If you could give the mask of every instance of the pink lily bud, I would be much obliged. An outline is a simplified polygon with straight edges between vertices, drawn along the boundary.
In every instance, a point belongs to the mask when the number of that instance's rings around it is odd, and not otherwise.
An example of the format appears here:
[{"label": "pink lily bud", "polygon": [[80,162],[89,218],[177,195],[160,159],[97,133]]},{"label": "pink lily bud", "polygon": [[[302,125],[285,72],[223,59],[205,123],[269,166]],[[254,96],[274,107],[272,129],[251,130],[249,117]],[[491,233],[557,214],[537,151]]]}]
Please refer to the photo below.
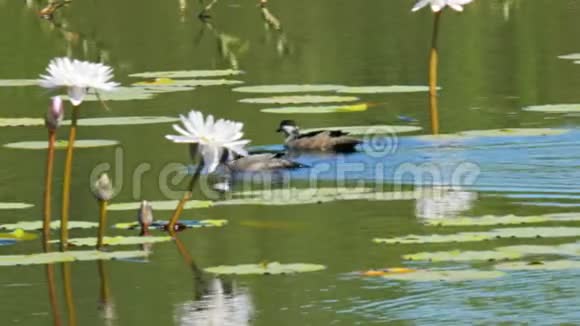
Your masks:
[{"label": "pink lily bud", "polygon": [[63,120],[64,115],[64,111],[63,102],[60,96],[56,96],[51,98],[51,104],[48,110],[45,120],[45,124],[49,129],[54,130],[58,128],[61,124]]}]

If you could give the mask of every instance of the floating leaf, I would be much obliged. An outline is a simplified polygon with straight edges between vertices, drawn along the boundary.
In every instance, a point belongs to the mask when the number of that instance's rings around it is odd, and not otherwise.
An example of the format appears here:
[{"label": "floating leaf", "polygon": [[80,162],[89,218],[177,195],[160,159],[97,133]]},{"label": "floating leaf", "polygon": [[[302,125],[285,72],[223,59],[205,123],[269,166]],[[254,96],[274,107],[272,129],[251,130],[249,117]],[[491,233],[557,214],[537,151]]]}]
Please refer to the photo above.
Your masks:
[{"label": "floating leaf", "polygon": [[12,202],[14,203],[6,202],[0,202],[0,210],[6,210],[21,209],[25,209],[30,208],[34,206],[33,204],[26,203],[22,203]]},{"label": "floating leaf", "polygon": [[430,261],[434,262],[451,261],[457,262],[472,261],[488,261],[511,260],[521,258],[523,255],[519,253],[510,251],[465,251],[456,250],[452,251],[423,252],[412,254],[404,255],[402,259],[417,261]]},{"label": "floating leaf", "polygon": [[580,53],[572,53],[574,54],[570,54],[558,56],[558,58],[562,59],[571,60],[580,60]]},{"label": "floating leaf", "polygon": [[154,78],[192,78],[215,77],[230,76],[234,75],[238,75],[243,73],[243,71],[237,70],[228,69],[226,70],[199,70],[177,71],[170,71],[148,72],[130,74],[129,77]]},{"label": "floating leaf", "polygon": [[576,113],[580,112],[580,104],[554,104],[550,105],[546,105],[530,106],[522,108],[525,111],[539,112],[552,113]]},{"label": "floating leaf", "polygon": [[[114,90],[116,91],[106,92],[99,92],[100,99],[104,101],[118,101],[141,100],[146,100],[151,99],[157,95],[155,94],[182,91],[190,91],[195,89],[194,87],[184,86],[157,86],[155,87],[119,87]],[[88,94],[84,99],[84,101],[99,101],[99,97],[94,94]],[[62,95],[63,98],[68,100],[68,95]]]},{"label": "floating leaf", "polygon": [[[178,224],[186,228],[194,228],[217,227],[222,227],[226,225],[228,221],[226,220],[214,220],[179,220]],[[140,227],[140,224],[137,222],[131,222],[129,223],[118,223],[112,226],[113,228],[122,229],[135,229]],[[168,224],[168,221],[154,221],[150,226],[150,228],[165,229]]]},{"label": "floating leaf", "polygon": [[248,86],[234,88],[233,91],[237,92],[250,93],[295,93],[318,92],[335,91],[339,89],[344,88],[344,86],[334,85],[325,85],[317,84],[319,85],[301,84],[289,84],[285,85],[270,85]]},{"label": "floating leaf", "polygon": [[377,125],[375,126],[345,126],[331,127],[313,128],[305,129],[301,130],[302,133],[306,133],[319,130],[340,130],[348,133],[354,135],[371,135],[390,134],[412,132],[418,131],[423,128],[416,126],[407,126],[385,125]]},{"label": "floating leaf", "polygon": [[523,256],[546,255],[553,255],[576,256],[580,256],[580,243],[568,243],[570,244],[554,245],[520,245],[508,246],[500,247],[496,248],[496,251],[516,253],[520,254]]},{"label": "floating leaf", "polygon": [[45,122],[44,123],[44,119],[38,118],[0,118],[0,127],[11,127],[32,126],[44,126]]},{"label": "floating leaf", "polygon": [[214,267],[206,268],[205,271],[209,273],[224,275],[228,275],[232,274],[237,275],[251,275],[249,274],[266,275],[291,274],[297,273],[310,272],[325,270],[325,265],[297,263],[291,264],[281,264],[278,262],[270,262],[272,263],[256,264],[247,264],[228,266],[223,265]]},{"label": "floating leaf", "polygon": [[476,226],[499,225],[522,224],[542,223],[549,222],[576,221],[580,221],[580,214],[576,213],[564,213],[562,214],[550,214],[534,216],[520,216],[512,215],[498,216],[488,215],[480,217],[466,217],[448,218],[424,220],[423,222],[427,225],[440,226]]},{"label": "floating leaf", "polygon": [[15,229],[15,230],[9,233],[0,233],[0,238],[5,239],[12,239],[20,241],[31,240],[37,239],[37,235],[33,233],[28,233],[26,232],[22,229]]},{"label": "floating leaf", "polygon": [[580,261],[564,260],[558,260],[554,261],[534,261],[528,262],[524,261],[516,262],[511,262],[498,264],[494,267],[499,270],[557,270],[576,269],[580,269]]},{"label": "floating leaf", "polygon": [[391,86],[366,86],[344,87],[337,90],[338,93],[353,94],[364,94],[387,93],[398,93],[421,92],[429,92],[429,86],[407,86],[393,85]]},{"label": "floating leaf", "polygon": [[374,270],[368,270],[360,273],[363,275],[366,276],[383,276],[387,274],[394,274],[411,273],[415,272],[418,270],[402,267],[393,267],[395,268],[390,268]]},{"label": "floating leaf", "polygon": [[167,78],[158,78],[152,81],[148,81],[138,82],[131,85],[136,86],[145,86],[153,88],[161,86],[170,87],[180,86],[183,87],[213,86],[226,85],[236,85],[244,83],[238,80],[226,80],[228,79],[211,80],[203,79],[179,80]]},{"label": "floating leaf", "polygon": [[[27,231],[41,230],[43,227],[43,221],[26,221],[10,224],[4,224],[0,225],[0,229],[7,230],[15,230],[19,229]],[[98,227],[98,223],[93,222],[77,221],[68,221],[68,229],[85,229],[94,228]],[[50,228],[54,230],[60,229],[60,221],[52,221],[50,224]]]},{"label": "floating leaf", "polygon": [[352,112],[357,112],[366,111],[368,108],[368,104],[364,103],[349,105],[325,106],[312,106],[290,107],[270,108],[262,109],[261,112],[269,113],[286,114],[318,114],[329,113]]},{"label": "floating leaf", "polygon": [[39,80],[35,79],[0,79],[0,87],[12,87],[33,86],[38,86],[39,82]]},{"label": "floating leaf", "polygon": [[[103,237],[103,243],[110,246],[117,245],[133,245],[154,243],[165,242],[170,241],[172,238],[168,236],[145,236],[141,237],[133,236],[117,236],[113,237]],[[83,238],[69,239],[68,241],[70,245],[77,246],[95,246],[97,242],[97,237],[90,237],[88,238]],[[50,243],[58,243],[58,240],[54,240]]]},{"label": "floating leaf", "polygon": [[139,257],[146,257],[149,253],[146,251],[128,251],[108,252],[93,250],[91,251],[77,251],[55,252],[44,253],[25,255],[10,255],[0,256],[0,266],[16,266],[23,265],[44,264],[64,262],[82,261],[101,260],[123,259]]},{"label": "floating leaf", "polygon": [[455,282],[466,281],[485,280],[494,279],[502,277],[506,274],[499,271],[462,270],[424,270],[420,271],[417,271],[413,273],[391,274],[382,275],[382,277],[393,280],[421,282],[432,282],[436,281]]},{"label": "floating leaf", "polygon": [[[140,208],[141,202],[129,202],[127,203],[118,203],[112,204],[108,206],[108,210],[113,211],[132,210],[136,210]],[[179,201],[175,200],[171,200],[169,201],[153,201],[149,202],[152,206],[154,210],[174,210],[176,207]],[[212,207],[214,203],[211,201],[196,200],[192,200],[185,203],[184,209],[188,209],[205,208]]]},{"label": "floating leaf", "polygon": [[464,131],[459,134],[466,136],[487,137],[519,136],[517,137],[526,136],[540,136],[557,135],[564,134],[570,130],[565,129],[543,128],[515,128],[511,129],[507,128],[505,129],[477,130]]},{"label": "floating leaf", "polygon": [[496,229],[486,232],[466,232],[442,235],[438,234],[426,235],[409,235],[401,237],[389,238],[376,238],[372,240],[376,243],[397,244],[439,243],[454,242],[471,242],[489,240],[504,238],[543,238],[580,237],[580,227],[530,227],[528,228],[508,228]]},{"label": "floating leaf", "polygon": [[[179,120],[178,118],[161,116],[127,116],[123,117],[116,117],[96,118],[78,119],[78,126],[105,126],[128,125],[139,125],[148,124],[169,123],[174,122]],[[64,124],[68,125],[70,122],[65,120]]]},{"label": "floating leaf", "polygon": [[[48,145],[48,141],[26,141],[22,142],[9,143],[2,146],[7,147],[5,148],[19,149],[40,150],[47,149]],[[103,147],[114,146],[119,144],[119,142],[114,140],[76,140],[74,148],[90,148]],[[66,149],[69,141],[63,140],[58,140],[55,145],[55,149]]]},{"label": "floating leaf", "polygon": [[242,103],[261,104],[292,104],[315,103],[327,103],[348,102],[358,101],[358,97],[344,96],[333,96],[311,95],[297,95],[293,96],[277,96],[273,97],[253,98],[245,98],[238,101]]}]

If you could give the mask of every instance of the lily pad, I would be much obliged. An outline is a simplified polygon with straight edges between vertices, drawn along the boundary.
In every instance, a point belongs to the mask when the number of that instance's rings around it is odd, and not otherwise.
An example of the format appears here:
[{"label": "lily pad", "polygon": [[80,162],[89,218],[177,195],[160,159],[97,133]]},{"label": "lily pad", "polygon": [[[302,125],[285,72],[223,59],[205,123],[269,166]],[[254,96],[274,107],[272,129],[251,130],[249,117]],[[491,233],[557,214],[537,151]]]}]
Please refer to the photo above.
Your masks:
[{"label": "lily pad", "polygon": [[[134,236],[117,236],[113,237],[103,237],[103,243],[110,246],[119,245],[134,245],[154,243],[165,242],[173,240],[168,236],[144,236],[140,237]],[[76,246],[95,246],[97,242],[97,237],[90,237],[88,238],[74,238],[68,240],[69,244]],[[49,243],[56,243],[61,242],[58,240],[54,240]]]},{"label": "lily pad", "polygon": [[[154,98],[156,94],[163,93],[183,91],[190,91],[195,89],[194,87],[184,86],[158,86],[154,87],[119,87],[115,89],[115,91],[99,93],[101,101],[119,101],[142,100],[146,100]],[[99,101],[99,97],[94,94],[89,94],[85,96],[84,101]],[[68,99],[68,95],[62,95],[63,99]]]},{"label": "lily pad", "polygon": [[561,55],[557,57],[561,59],[572,60],[580,60],[580,53],[571,53],[573,54]]},{"label": "lily pad", "polygon": [[390,86],[364,86],[344,87],[337,90],[338,93],[353,94],[365,94],[388,93],[398,93],[421,92],[429,92],[429,86],[411,86],[393,85]]},{"label": "lily pad", "polygon": [[542,223],[549,222],[576,221],[580,221],[580,214],[576,213],[564,213],[562,214],[549,214],[534,216],[520,216],[512,215],[498,216],[488,215],[480,217],[469,217],[447,218],[426,220],[422,221],[427,225],[438,226],[478,226],[499,225],[522,224]]},{"label": "lily pad", "polygon": [[238,80],[234,80],[220,79],[217,80],[199,79],[183,80],[167,78],[158,78],[152,81],[148,81],[138,82],[131,85],[136,86],[144,86],[152,88],[159,87],[174,87],[178,86],[185,87],[211,86],[228,85],[236,85],[244,83]]},{"label": "lily pad", "polygon": [[526,228],[508,228],[496,229],[485,232],[466,232],[442,235],[438,234],[426,235],[409,235],[401,237],[387,238],[376,238],[372,240],[376,243],[397,244],[443,243],[452,242],[472,242],[490,240],[505,238],[549,238],[580,237],[580,227],[528,227]]},{"label": "lily pad", "polygon": [[419,131],[423,129],[418,126],[407,126],[385,125],[377,125],[373,126],[369,125],[370,126],[345,126],[331,127],[313,128],[305,129],[301,130],[302,133],[306,133],[318,130],[340,130],[348,133],[352,135],[371,135],[390,134],[412,132]]},{"label": "lily pad", "polygon": [[334,96],[312,95],[296,95],[294,96],[277,96],[273,97],[253,98],[248,98],[239,100],[240,103],[261,104],[293,104],[316,103],[327,103],[350,102],[358,101],[358,97],[344,96]]},{"label": "lily pad", "polygon": [[28,233],[21,229],[17,229],[13,231],[8,233],[0,233],[0,239],[11,239],[20,241],[33,240],[37,239],[38,237],[36,234],[32,233]]},{"label": "lily pad", "polygon": [[564,134],[570,130],[565,129],[543,128],[507,128],[505,129],[479,130],[464,131],[460,133],[462,135],[480,137],[492,137],[515,136],[521,137],[524,136],[540,136],[557,135]]},{"label": "lily pad", "polygon": [[130,74],[129,77],[154,78],[192,78],[215,77],[219,77],[237,75],[243,74],[243,71],[237,70],[228,69],[224,70],[194,70],[172,71],[147,72]]},{"label": "lily pad", "polygon": [[[127,116],[123,117],[114,117],[94,118],[78,119],[78,126],[106,126],[129,125],[137,125],[152,124],[169,123],[178,121],[179,119],[174,117],[156,116]],[[63,124],[67,125],[71,122],[66,120]]]},{"label": "lily pad", "polygon": [[476,261],[489,261],[510,260],[522,258],[523,254],[511,251],[466,251],[455,250],[451,251],[426,252],[404,255],[403,259],[407,260],[418,261],[444,262],[451,261],[455,262]]},{"label": "lily pad", "polygon": [[499,247],[495,249],[498,251],[516,253],[524,256],[545,255],[552,255],[575,256],[580,256],[580,243],[567,243],[569,244],[555,245],[519,245]]},{"label": "lily pad", "polygon": [[12,87],[33,86],[38,86],[39,82],[39,80],[35,79],[0,79],[0,87]]},{"label": "lily pad", "polygon": [[541,105],[524,107],[522,110],[527,111],[539,112],[552,113],[580,113],[580,104],[553,104],[551,105]]},{"label": "lily pad", "polygon": [[[140,208],[141,202],[128,202],[126,203],[118,203],[112,204],[108,206],[108,210],[111,211],[136,210]],[[149,202],[152,206],[154,210],[174,210],[176,207],[179,201],[175,200],[171,200],[169,201],[153,201]],[[211,201],[196,200],[192,200],[185,203],[184,209],[188,209],[207,208],[211,207],[215,204]]]},{"label": "lily pad", "polygon": [[[222,227],[226,225],[228,221],[226,220],[179,220],[179,224],[187,228],[194,228],[217,227]],[[140,224],[136,222],[131,222],[129,223],[118,223],[112,226],[113,228],[122,229],[136,229],[140,227]],[[168,221],[154,221],[150,227],[151,228],[161,229],[165,229],[168,224]]]},{"label": "lily pad", "polygon": [[576,269],[580,269],[580,261],[564,260],[558,260],[554,261],[534,261],[526,262],[528,261],[511,262],[498,264],[494,267],[499,270],[504,270],[508,271],[515,270],[557,270]]},{"label": "lily pad", "polygon": [[353,112],[357,112],[366,111],[369,106],[365,103],[358,103],[360,104],[346,105],[320,106],[306,106],[290,107],[270,108],[262,109],[261,112],[269,113],[284,114],[319,114],[330,113]]},{"label": "lily pad", "polygon": [[479,280],[488,280],[503,277],[505,273],[498,271],[465,270],[420,270],[412,273],[390,274],[383,275],[382,277],[393,280],[419,282],[434,282],[438,281],[451,282],[472,281]]},{"label": "lily pad", "polygon": [[[48,145],[48,141],[26,141],[22,142],[9,143],[2,146],[13,149],[41,150],[47,149]],[[119,144],[119,142],[114,140],[76,140],[74,148],[92,148],[114,146]],[[68,141],[64,140],[58,140],[55,145],[55,149],[66,149],[68,145]]]},{"label": "lily pad", "polygon": [[30,208],[35,206],[32,204],[27,203],[9,202],[0,202],[0,210],[6,210],[25,209]]},{"label": "lily pad", "polygon": [[209,273],[223,275],[267,275],[292,274],[297,273],[312,272],[326,269],[325,265],[297,263],[291,264],[281,264],[278,262],[270,262],[272,263],[256,264],[247,264],[228,266],[223,265],[214,267],[206,268],[205,271]]},{"label": "lily pad", "polygon": [[1,118],[0,121],[0,127],[11,127],[32,126],[44,126],[45,122],[44,123],[44,119],[38,118]]},{"label": "lily pad", "polygon": [[[0,225],[0,229],[7,230],[17,230],[19,229],[27,231],[41,230],[43,227],[43,221],[26,221],[10,224],[4,224]],[[93,222],[77,221],[68,221],[68,229],[87,229],[94,228],[98,227],[98,223]],[[60,221],[52,221],[50,224],[50,228],[54,230],[60,229]]]},{"label": "lily pad", "polygon": [[146,257],[149,253],[146,251],[128,251],[108,252],[93,250],[89,251],[77,251],[55,252],[44,253],[24,255],[8,255],[0,256],[0,266],[14,266],[27,265],[44,264],[64,262],[101,260],[124,259],[139,257]]},{"label": "lily pad", "polygon": [[344,88],[344,86],[334,85],[310,84],[288,84],[284,85],[267,85],[249,86],[237,87],[232,90],[236,92],[251,93],[299,93],[316,92],[320,92],[335,91],[339,89]]}]

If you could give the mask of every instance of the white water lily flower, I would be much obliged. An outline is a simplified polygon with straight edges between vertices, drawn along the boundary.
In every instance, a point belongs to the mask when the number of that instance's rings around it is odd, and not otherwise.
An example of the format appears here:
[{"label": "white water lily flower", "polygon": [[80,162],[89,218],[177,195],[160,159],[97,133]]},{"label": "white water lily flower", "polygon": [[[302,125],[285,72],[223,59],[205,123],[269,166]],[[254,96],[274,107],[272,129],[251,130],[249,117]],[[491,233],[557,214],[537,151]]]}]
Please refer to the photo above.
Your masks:
[{"label": "white water lily flower", "polygon": [[215,121],[213,115],[208,115],[205,120],[201,112],[191,110],[187,116],[179,115],[183,126],[173,125],[173,128],[181,135],[166,135],[166,138],[177,143],[197,143],[205,165],[204,172],[209,173],[214,172],[218,165],[224,149],[243,156],[249,155],[243,147],[251,141],[242,139],[243,135],[242,129],[243,123],[220,119]]},{"label": "white water lily flower", "polygon": [[67,88],[69,98],[72,104],[76,106],[80,105],[83,101],[86,94],[89,89],[105,91],[112,91],[120,84],[110,81],[113,77],[111,67],[98,63],[94,63],[72,59],[65,57],[60,58],[55,58],[51,60],[47,69],[47,75],[40,75],[39,86],[46,88],[58,88],[63,87]]},{"label": "white water lily flower", "polygon": [[438,12],[444,8],[444,7],[448,6],[455,10],[460,12],[464,10],[462,6],[472,2],[474,0],[419,0],[412,9],[413,12],[419,10],[428,5],[430,5],[433,12]]}]

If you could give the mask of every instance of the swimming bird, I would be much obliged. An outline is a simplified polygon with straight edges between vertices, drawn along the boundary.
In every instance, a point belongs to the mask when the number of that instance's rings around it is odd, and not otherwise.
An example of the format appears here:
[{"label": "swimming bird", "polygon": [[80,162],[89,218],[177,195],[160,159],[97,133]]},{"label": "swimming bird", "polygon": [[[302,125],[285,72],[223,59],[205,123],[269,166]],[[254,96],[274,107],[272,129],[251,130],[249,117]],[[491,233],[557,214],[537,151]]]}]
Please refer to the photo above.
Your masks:
[{"label": "swimming bird", "polygon": [[361,140],[348,136],[348,133],[340,130],[322,130],[314,131],[303,134],[300,133],[295,121],[291,120],[283,120],[276,131],[284,133],[286,137],[285,142],[286,147],[292,150],[328,151],[339,152],[352,152],[356,151],[355,147],[363,142]]}]

